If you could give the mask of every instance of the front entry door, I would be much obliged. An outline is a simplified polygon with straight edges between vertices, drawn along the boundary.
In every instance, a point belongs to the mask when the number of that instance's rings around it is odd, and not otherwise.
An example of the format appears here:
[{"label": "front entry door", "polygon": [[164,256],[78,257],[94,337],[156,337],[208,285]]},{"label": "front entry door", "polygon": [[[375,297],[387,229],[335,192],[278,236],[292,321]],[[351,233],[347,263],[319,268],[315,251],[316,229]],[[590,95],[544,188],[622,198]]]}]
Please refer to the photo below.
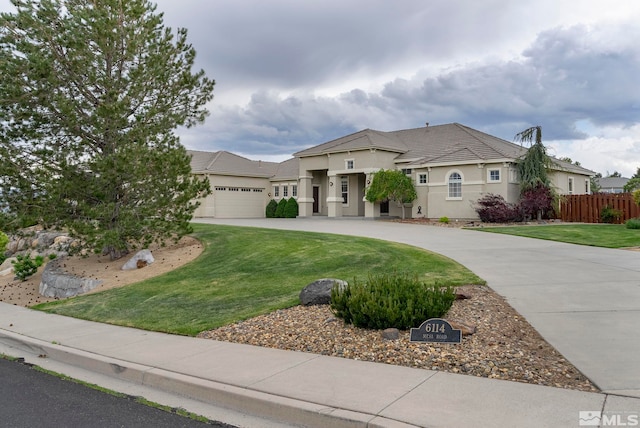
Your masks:
[{"label": "front entry door", "polygon": [[319,213],[319,188],[318,186],[314,186],[313,189],[313,213]]},{"label": "front entry door", "polygon": [[380,203],[380,214],[383,215],[389,215],[389,201],[385,201]]}]

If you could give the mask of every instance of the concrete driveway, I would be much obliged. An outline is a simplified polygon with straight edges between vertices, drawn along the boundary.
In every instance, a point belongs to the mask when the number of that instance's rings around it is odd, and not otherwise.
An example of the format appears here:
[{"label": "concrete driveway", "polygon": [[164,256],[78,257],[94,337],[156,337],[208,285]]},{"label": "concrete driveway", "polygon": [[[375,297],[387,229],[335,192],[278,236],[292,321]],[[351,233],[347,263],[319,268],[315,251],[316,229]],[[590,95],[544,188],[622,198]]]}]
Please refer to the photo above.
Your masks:
[{"label": "concrete driveway", "polygon": [[598,248],[451,228],[358,219],[331,219],[318,217],[291,219],[198,219],[197,222],[278,229],[309,231],[368,237],[409,244],[445,255],[459,262],[487,281],[489,286],[504,297],[552,345],[601,389],[612,394],[640,397],[640,252]]}]

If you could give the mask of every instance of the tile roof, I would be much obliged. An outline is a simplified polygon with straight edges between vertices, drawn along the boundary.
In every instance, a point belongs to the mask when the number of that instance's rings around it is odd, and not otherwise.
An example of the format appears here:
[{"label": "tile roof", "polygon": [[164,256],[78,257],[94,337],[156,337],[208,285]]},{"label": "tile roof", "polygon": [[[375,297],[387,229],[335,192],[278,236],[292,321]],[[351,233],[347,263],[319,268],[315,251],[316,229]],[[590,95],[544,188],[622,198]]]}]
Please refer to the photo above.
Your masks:
[{"label": "tile roof", "polygon": [[[458,123],[439,125],[388,132],[365,129],[295,153],[293,158],[280,163],[250,160],[226,151],[211,152],[187,151],[192,157],[191,164],[193,172],[200,173],[262,177],[277,180],[297,179],[299,172],[299,158],[357,150],[376,149],[397,153],[396,163],[403,163],[415,166],[496,161],[512,161],[524,155],[528,149],[524,146],[498,138]],[[552,158],[554,168],[579,174],[594,175],[594,172],[580,166]]]},{"label": "tile roof", "polygon": [[249,176],[269,178],[276,174],[280,165],[275,162],[257,161],[251,160],[235,154],[226,151],[210,152],[187,150],[187,152],[191,157],[191,167],[193,172],[198,173],[208,173],[224,175]]},{"label": "tile roof", "polygon": [[[526,154],[527,148],[519,144],[507,141],[463,125],[458,123],[452,123],[397,131],[386,132],[367,129],[297,152],[294,156],[299,157],[314,156],[324,154],[373,148],[399,153],[395,162],[416,165],[442,164],[514,160]],[[565,162],[552,158],[555,168],[593,176],[593,171]]]}]

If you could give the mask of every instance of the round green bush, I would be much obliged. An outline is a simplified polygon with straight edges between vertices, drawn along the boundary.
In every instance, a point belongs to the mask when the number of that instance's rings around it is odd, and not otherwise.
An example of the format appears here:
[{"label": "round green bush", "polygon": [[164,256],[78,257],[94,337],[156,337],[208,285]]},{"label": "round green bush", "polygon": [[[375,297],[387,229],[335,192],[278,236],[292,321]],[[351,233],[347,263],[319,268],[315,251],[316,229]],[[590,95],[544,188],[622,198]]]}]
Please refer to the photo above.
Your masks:
[{"label": "round green bush", "polygon": [[284,209],[284,217],[287,218],[296,218],[298,215],[298,210],[299,210],[297,201],[293,198],[288,199],[288,200]]},{"label": "round green bush", "polygon": [[634,218],[627,220],[625,223],[626,228],[629,229],[640,229],[640,218]]},{"label": "round green bush", "polygon": [[269,202],[266,207],[266,213],[265,211],[266,218],[274,218],[276,213],[276,211],[278,204],[276,200],[272,199]]},{"label": "round green bush", "polygon": [[355,281],[344,287],[334,287],[331,296],[331,308],[334,314],[346,322],[358,327],[373,329],[397,328],[405,330],[413,327],[417,327],[426,319],[443,317],[450,308],[455,298],[455,293],[452,287],[438,285],[428,285],[411,276],[394,274],[390,275],[369,276],[366,282]]}]

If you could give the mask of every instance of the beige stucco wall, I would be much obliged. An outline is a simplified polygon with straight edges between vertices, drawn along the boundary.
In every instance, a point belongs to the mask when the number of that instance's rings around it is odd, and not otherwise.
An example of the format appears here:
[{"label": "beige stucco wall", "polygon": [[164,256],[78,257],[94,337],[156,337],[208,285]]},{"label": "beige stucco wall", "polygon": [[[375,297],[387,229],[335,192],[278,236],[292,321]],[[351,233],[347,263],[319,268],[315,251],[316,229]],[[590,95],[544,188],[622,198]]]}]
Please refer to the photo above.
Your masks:
[{"label": "beige stucco wall", "polygon": [[[555,187],[557,192],[562,195],[575,194],[585,194],[589,193],[589,189],[587,186],[589,182],[589,177],[584,175],[572,173],[564,171],[555,171],[550,174],[550,178],[554,187]],[[569,178],[573,179],[573,190],[569,191]]]},{"label": "beige stucco wall", "polygon": [[[500,194],[509,202],[517,202],[519,195],[519,185],[513,182],[514,175],[510,171],[513,167],[509,162],[495,162],[494,163],[458,165],[445,165],[427,168],[417,168],[413,170],[412,175],[416,188],[418,198],[414,203],[411,211],[414,218],[423,217],[436,219],[446,216],[452,220],[457,219],[476,219],[475,202],[488,193]],[[462,198],[449,198],[449,177],[454,171],[462,175]],[[490,174],[492,170],[499,171],[499,180],[493,181]],[[421,184],[419,179],[421,174],[427,174],[428,184]]]}]

